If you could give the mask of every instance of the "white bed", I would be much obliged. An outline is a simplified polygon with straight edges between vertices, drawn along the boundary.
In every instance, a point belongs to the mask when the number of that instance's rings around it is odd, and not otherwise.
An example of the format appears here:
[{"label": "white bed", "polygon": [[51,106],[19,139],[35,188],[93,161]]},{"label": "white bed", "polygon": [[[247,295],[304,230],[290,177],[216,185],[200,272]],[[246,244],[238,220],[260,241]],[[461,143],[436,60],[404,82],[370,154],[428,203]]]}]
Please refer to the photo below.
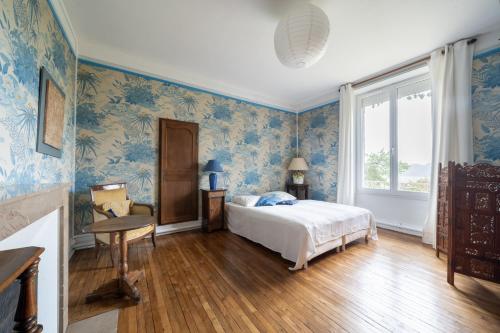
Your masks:
[{"label": "white bed", "polygon": [[230,231],[260,244],[281,254],[283,258],[295,262],[295,266],[290,270],[295,270],[307,267],[307,262],[313,258],[332,249],[341,247],[344,249],[346,244],[362,237],[377,239],[377,233],[374,218],[370,211],[362,208],[313,200],[300,200],[296,205],[283,205],[259,207],[246,207],[232,203],[226,203],[226,213],[227,223]]}]

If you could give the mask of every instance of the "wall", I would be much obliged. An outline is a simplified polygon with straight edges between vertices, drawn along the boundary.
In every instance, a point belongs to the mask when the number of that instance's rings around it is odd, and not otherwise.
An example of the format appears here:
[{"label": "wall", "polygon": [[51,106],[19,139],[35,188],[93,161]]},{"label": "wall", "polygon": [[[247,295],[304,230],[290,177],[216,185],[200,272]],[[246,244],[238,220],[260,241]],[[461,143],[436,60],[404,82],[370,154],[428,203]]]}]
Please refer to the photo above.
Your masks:
[{"label": "wall", "polygon": [[[299,114],[299,142],[300,152],[306,159],[311,166],[306,176],[316,198],[329,201],[334,201],[336,197],[336,190],[338,127],[338,101],[330,104]],[[476,162],[484,161],[500,165],[500,47],[480,53],[474,56],[472,78],[472,100],[474,135],[474,153]]]},{"label": "wall", "polygon": [[59,228],[59,210],[56,210],[42,218],[22,229],[11,236],[0,241],[0,250],[5,250],[15,248],[22,246],[33,246],[42,247],[46,250],[42,253],[39,266],[37,296],[38,304],[38,322],[42,324],[45,332],[58,332],[59,302],[58,304],[59,276],[60,272],[59,261],[59,237],[60,233]]},{"label": "wall", "polygon": [[306,182],[310,184],[310,197],[315,200],[336,201],[337,167],[339,128],[339,102],[333,102],[333,103],[301,113],[298,117],[299,135],[299,147],[300,155],[305,158],[309,165],[309,170],[306,174]]},{"label": "wall", "polygon": [[[74,97],[76,66],[76,59],[61,29],[52,12],[47,0],[28,1],[0,0],[0,185],[74,182],[74,122],[75,116]],[[62,159],[36,153],[36,135],[37,129],[39,72],[42,65],[46,68],[65,94],[65,121]]]},{"label": "wall", "polygon": [[225,169],[224,177],[229,196],[238,193],[256,193],[276,189],[283,189],[286,176],[286,168],[294,152],[296,115],[209,93],[152,78],[82,61],[78,68],[77,128],[76,147],[76,194],[75,217],[76,233],[91,221],[88,190],[89,185],[119,181],[126,181],[129,185],[129,191],[132,199],[138,202],[154,203],[157,199],[158,177],[158,117],[167,118],[200,123],[199,139],[200,185],[208,188],[208,176],[201,172],[201,168],[209,159],[218,158]]},{"label": "wall", "polygon": [[[339,103],[334,103],[299,114],[299,139],[300,154],[305,157],[311,169],[306,173],[307,182],[311,185],[312,198],[321,200],[336,201],[337,158]],[[489,51],[479,53],[475,55],[473,63],[472,80],[472,97],[474,140],[474,152],[476,161],[484,161],[500,165],[500,48],[496,48]],[[396,226],[409,233],[419,234],[425,219],[426,200],[413,200],[402,198],[380,197],[375,201],[366,195],[357,195],[357,204],[372,210],[376,216],[377,220],[389,226]],[[412,211],[411,217],[406,213]]]},{"label": "wall", "polygon": [[473,64],[472,87],[472,96],[474,147],[475,161],[485,161],[500,165],[500,47],[495,49],[477,54],[474,58]]}]

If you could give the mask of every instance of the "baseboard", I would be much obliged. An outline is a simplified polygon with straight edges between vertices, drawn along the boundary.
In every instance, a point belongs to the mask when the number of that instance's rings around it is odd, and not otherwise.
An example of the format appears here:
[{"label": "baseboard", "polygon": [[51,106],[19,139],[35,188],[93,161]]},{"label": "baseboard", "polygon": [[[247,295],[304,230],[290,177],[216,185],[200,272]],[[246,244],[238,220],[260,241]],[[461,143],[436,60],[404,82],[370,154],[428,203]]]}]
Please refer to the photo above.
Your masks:
[{"label": "baseboard", "polygon": [[[197,221],[192,221],[173,224],[167,225],[157,225],[156,232],[157,236],[165,235],[180,232],[198,229],[201,228],[201,220],[195,220]],[[95,238],[93,234],[81,234],[73,237],[73,241],[72,252],[76,250],[91,248],[95,247]]]},{"label": "baseboard", "polygon": [[91,248],[95,247],[95,238],[93,234],[82,234],[78,235],[75,235],[73,238],[74,241],[73,246],[73,250],[79,250],[84,249]]},{"label": "baseboard", "polygon": [[201,228],[201,220],[197,220],[195,221],[191,221],[185,222],[166,225],[158,225],[156,228],[156,232],[157,236],[169,234],[179,232],[192,230]]},{"label": "baseboard", "polygon": [[72,237],[71,239],[70,237],[69,243],[69,247],[68,260],[70,260],[75,252],[75,247],[74,249],[75,241],[74,237]]},{"label": "baseboard", "polygon": [[395,225],[387,222],[377,221],[376,220],[377,226],[378,228],[390,230],[395,231],[406,234],[422,237],[422,231],[420,230],[415,229],[406,227],[403,227],[399,225]]}]

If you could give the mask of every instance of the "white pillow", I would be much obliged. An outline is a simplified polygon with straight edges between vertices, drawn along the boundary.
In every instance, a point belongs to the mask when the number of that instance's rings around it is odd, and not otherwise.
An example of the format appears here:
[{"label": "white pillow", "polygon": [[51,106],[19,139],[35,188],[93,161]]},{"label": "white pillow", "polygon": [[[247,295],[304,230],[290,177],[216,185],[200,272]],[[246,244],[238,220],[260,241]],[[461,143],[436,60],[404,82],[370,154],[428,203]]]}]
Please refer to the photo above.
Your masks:
[{"label": "white pillow", "polygon": [[281,202],[282,201],[294,200],[298,199],[296,197],[286,192],[280,191],[270,191],[272,192],[267,192],[261,195],[264,196],[268,197],[279,198]]},{"label": "white pillow", "polygon": [[233,196],[232,201],[233,203],[246,207],[254,207],[260,198],[260,196],[250,195],[239,195],[237,196]]}]

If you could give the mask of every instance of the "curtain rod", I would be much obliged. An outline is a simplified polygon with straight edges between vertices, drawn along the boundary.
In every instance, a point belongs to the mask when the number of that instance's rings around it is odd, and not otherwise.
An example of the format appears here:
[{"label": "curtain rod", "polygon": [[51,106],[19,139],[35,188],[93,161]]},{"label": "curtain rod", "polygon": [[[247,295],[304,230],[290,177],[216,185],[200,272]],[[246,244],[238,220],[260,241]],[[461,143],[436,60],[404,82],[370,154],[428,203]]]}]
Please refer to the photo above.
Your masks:
[{"label": "curtain rod", "polygon": [[[353,88],[365,86],[374,81],[377,81],[383,78],[390,77],[395,74],[404,73],[422,66],[430,60],[430,54],[425,56],[410,63],[402,65],[388,71],[368,78],[363,80],[352,83]],[[468,46],[469,45],[474,43],[478,40],[476,38],[473,38],[467,41]],[[444,48],[440,53],[444,54]]]}]

